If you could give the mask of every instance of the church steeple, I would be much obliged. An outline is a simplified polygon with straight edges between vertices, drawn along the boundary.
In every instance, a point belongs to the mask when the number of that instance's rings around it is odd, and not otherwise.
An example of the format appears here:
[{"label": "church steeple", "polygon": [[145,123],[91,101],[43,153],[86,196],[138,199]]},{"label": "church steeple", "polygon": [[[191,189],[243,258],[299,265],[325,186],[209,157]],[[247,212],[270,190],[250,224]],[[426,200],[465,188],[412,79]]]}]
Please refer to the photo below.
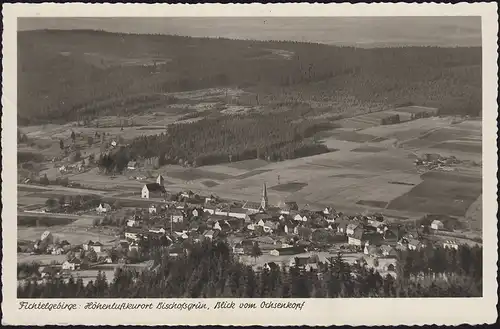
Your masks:
[{"label": "church steeple", "polygon": [[161,186],[164,186],[164,179],[162,175],[160,173],[157,178],[156,183],[157,183]]},{"label": "church steeple", "polygon": [[267,190],[266,182],[265,184],[264,182],[262,192],[261,204],[261,208],[263,209],[267,209],[268,205],[268,201]]}]

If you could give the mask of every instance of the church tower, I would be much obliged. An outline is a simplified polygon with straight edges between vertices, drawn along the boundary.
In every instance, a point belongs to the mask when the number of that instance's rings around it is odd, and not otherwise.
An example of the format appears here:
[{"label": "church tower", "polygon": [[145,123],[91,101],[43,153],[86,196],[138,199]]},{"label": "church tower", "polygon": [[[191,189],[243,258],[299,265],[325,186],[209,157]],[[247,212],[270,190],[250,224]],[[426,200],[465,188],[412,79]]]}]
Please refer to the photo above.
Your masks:
[{"label": "church tower", "polygon": [[268,206],[268,201],[267,190],[266,183],[263,184],[262,195],[261,203],[260,207],[265,210]]},{"label": "church tower", "polygon": [[164,179],[162,175],[160,173],[157,178],[156,183],[160,185],[160,186],[164,186]]}]

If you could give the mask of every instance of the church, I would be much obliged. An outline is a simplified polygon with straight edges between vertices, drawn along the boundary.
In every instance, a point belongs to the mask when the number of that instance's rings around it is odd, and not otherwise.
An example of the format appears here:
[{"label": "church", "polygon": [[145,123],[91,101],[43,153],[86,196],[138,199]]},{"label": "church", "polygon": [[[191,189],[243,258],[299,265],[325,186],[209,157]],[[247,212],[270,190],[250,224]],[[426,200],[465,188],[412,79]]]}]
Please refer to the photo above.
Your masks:
[{"label": "church", "polygon": [[264,212],[269,209],[269,205],[266,182],[263,185],[261,199],[260,205],[259,203],[251,202],[246,202],[243,206],[242,208],[250,213],[260,213]]},{"label": "church", "polygon": [[164,186],[164,179],[163,177],[160,173],[157,178],[155,183],[149,183],[144,185],[141,192],[141,197],[146,199],[163,197],[165,195],[166,191],[165,187]]}]

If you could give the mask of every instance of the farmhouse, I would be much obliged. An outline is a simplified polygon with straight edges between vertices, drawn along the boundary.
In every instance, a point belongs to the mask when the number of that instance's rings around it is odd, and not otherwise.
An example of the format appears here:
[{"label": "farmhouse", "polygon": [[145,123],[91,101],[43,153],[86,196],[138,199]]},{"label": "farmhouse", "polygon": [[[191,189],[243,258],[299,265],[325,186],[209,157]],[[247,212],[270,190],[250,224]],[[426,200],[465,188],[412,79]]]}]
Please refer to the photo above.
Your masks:
[{"label": "farmhouse", "polygon": [[180,194],[181,197],[186,199],[190,199],[194,197],[195,193],[190,190],[189,191],[185,191]]},{"label": "farmhouse", "polygon": [[225,220],[220,220],[216,222],[215,223],[213,226],[213,230],[217,230],[225,232],[227,232],[231,230],[231,227],[229,223]]},{"label": "farmhouse", "polygon": [[339,233],[346,234],[346,230],[348,225],[349,225],[350,221],[346,219],[338,218],[335,222],[335,223],[337,226],[337,232]]},{"label": "farmhouse", "polygon": [[277,230],[278,226],[277,223],[268,220],[264,222],[262,226],[264,230],[264,232],[268,233],[272,233],[273,231]]},{"label": "farmhouse", "polygon": [[211,206],[204,206],[203,209],[203,211],[212,215],[215,214],[216,208],[217,207]]},{"label": "farmhouse", "polygon": [[236,243],[233,247],[233,253],[237,255],[243,255],[245,252],[243,244],[240,242],[238,243]]},{"label": "farmhouse", "polygon": [[293,255],[294,255],[306,252],[305,248],[296,246],[292,247],[286,248],[278,248],[270,251],[269,254],[273,256]]},{"label": "farmhouse", "polygon": [[438,220],[433,220],[431,224],[432,225],[430,225],[433,230],[442,230],[444,229],[444,225],[442,221]]},{"label": "farmhouse", "polygon": [[353,228],[347,233],[348,237],[348,244],[358,246],[363,246],[364,243],[366,239],[365,240],[364,233],[364,229],[359,225],[358,225]]},{"label": "farmhouse", "polygon": [[129,161],[127,165],[127,169],[130,170],[135,170],[137,167],[137,162],[135,161]]},{"label": "farmhouse", "polygon": [[443,243],[443,247],[447,249],[453,249],[458,250],[459,246],[459,242],[458,244],[457,241],[452,240],[448,240],[444,242]]},{"label": "farmhouse", "polygon": [[141,221],[137,219],[133,218],[128,220],[127,221],[127,226],[130,227],[136,227],[140,226],[140,223]]},{"label": "farmhouse", "polygon": [[110,211],[111,211],[111,207],[110,205],[105,203],[101,203],[96,209],[97,212],[100,213],[106,213]]},{"label": "farmhouse", "polygon": [[70,259],[72,260],[67,260],[63,263],[61,268],[64,270],[72,270],[70,271],[78,270],[80,269],[82,264],[80,259],[79,261],[79,259],[75,257],[76,258]]},{"label": "farmhouse", "polygon": [[92,240],[89,240],[89,241],[85,243],[82,245],[83,249],[83,250],[88,251],[90,250],[94,243]]},{"label": "farmhouse", "polygon": [[126,239],[135,240],[133,241],[138,241],[140,238],[142,234],[142,230],[138,229],[128,229],[124,234]]},{"label": "farmhouse", "polygon": [[152,214],[156,214],[157,212],[157,206],[154,204],[152,204],[149,208],[149,213]]},{"label": "farmhouse", "polygon": [[425,245],[418,240],[410,238],[409,240],[408,238],[408,243],[407,245],[409,250],[417,250],[423,247]]},{"label": "farmhouse", "polygon": [[183,222],[184,218],[184,215],[182,211],[176,209],[176,210],[173,211],[170,217],[171,217],[171,221],[175,223],[179,223]]},{"label": "farmhouse", "polygon": [[262,208],[260,203],[250,202],[247,201],[242,207],[242,208],[246,210],[250,213],[256,213],[263,212],[265,209]]},{"label": "farmhouse", "polygon": [[263,269],[268,271],[279,270],[280,268],[280,267],[277,263],[273,262],[268,262],[263,265]]},{"label": "farmhouse", "polygon": [[297,226],[297,223],[292,221],[286,221],[283,227],[283,231],[287,234],[291,234]]},{"label": "farmhouse", "polygon": [[99,242],[94,242],[92,246],[91,245],[91,249],[95,251],[97,253],[98,253],[102,252],[103,246],[104,245]]},{"label": "farmhouse", "polygon": [[159,174],[155,183],[149,183],[144,185],[141,192],[141,197],[144,198],[148,198],[159,197],[163,196],[166,192],[165,188],[164,187],[164,179],[161,174],[160,176]]},{"label": "farmhouse", "polygon": [[151,227],[149,230],[149,232],[154,233],[163,234],[167,233],[166,232],[165,228],[161,227]]},{"label": "farmhouse", "polygon": [[212,230],[208,230],[204,232],[203,235],[206,238],[212,240],[218,236],[219,231],[215,230],[216,231]]},{"label": "farmhouse", "polygon": [[297,203],[294,201],[289,201],[280,206],[280,213],[285,214],[290,214],[291,211],[298,211],[299,208],[298,207]]}]

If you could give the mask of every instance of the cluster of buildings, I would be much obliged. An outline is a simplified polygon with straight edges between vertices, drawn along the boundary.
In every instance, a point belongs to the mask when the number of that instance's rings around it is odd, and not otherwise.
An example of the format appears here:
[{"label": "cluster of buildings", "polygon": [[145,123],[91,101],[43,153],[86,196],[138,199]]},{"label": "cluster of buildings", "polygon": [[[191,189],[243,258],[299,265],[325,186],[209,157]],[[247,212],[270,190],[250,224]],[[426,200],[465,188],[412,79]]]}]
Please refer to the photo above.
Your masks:
[{"label": "cluster of buildings", "polygon": [[[399,226],[386,222],[382,215],[360,216],[347,216],[330,207],[316,210],[300,209],[295,202],[286,202],[277,207],[269,204],[266,185],[264,183],[260,203],[247,202],[240,206],[220,204],[215,203],[212,196],[205,198],[205,203],[188,205],[188,203],[166,202],[151,205],[147,211],[152,215],[147,222],[136,217],[128,220],[125,238],[131,241],[137,241],[150,235],[164,235],[174,242],[179,239],[197,241],[233,235],[243,235],[244,239],[233,246],[233,253],[238,254],[249,254],[256,237],[265,236],[275,241],[270,243],[273,247],[270,251],[270,255],[293,255],[305,252],[312,241],[312,231],[323,230],[334,236],[344,238],[345,244],[356,250],[372,254],[376,247],[380,254],[392,254],[388,250],[392,248],[416,250],[425,246],[425,242],[419,240],[418,236],[403,232]],[[160,174],[155,183],[145,184],[142,189],[142,198],[148,198],[165,195],[164,179]],[[434,220],[429,227],[434,230],[442,230],[444,225],[438,220]],[[192,198],[194,194],[189,191],[181,194],[187,199]]]},{"label": "cluster of buildings", "polygon": [[460,164],[462,162],[453,156],[448,157],[444,157],[438,154],[425,154],[423,157],[415,160],[415,164],[417,167],[424,168],[427,170],[433,170],[452,171],[456,169],[453,166]]}]

